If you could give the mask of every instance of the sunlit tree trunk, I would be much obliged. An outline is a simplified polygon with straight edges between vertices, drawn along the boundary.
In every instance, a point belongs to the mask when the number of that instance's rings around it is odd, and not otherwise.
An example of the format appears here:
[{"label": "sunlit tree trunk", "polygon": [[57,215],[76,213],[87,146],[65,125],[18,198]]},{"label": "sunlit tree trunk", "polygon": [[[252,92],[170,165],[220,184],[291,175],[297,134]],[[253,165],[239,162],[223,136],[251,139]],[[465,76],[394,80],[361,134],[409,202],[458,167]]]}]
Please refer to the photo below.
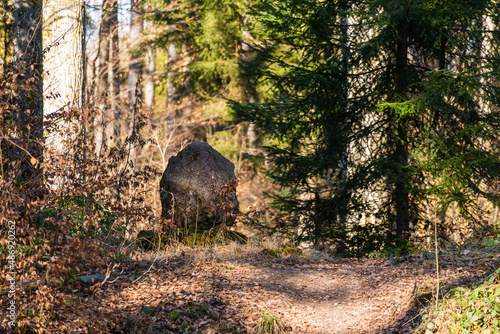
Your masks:
[{"label": "sunlit tree trunk", "polygon": [[[6,70],[6,66],[9,62],[9,58],[12,54],[13,30],[12,22],[10,17],[11,13],[8,9],[12,7],[9,0],[1,0],[1,12],[2,12],[0,24],[1,34],[2,39],[1,44],[0,51],[2,70],[4,71]],[[17,0],[19,4],[23,4],[21,0]]]},{"label": "sunlit tree trunk", "polygon": [[177,97],[177,93],[175,85],[174,80],[176,73],[175,74],[174,64],[177,60],[177,50],[175,44],[171,43],[168,47],[168,58],[167,79],[167,84],[166,82],[167,89],[167,96],[166,107],[169,112],[169,115],[173,117],[175,111],[174,108],[174,101]]},{"label": "sunlit tree trunk", "polygon": [[120,94],[120,84],[119,71],[120,63],[119,46],[118,23],[118,4],[117,0],[114,0],[111,10],[110,22],[111,38],[110,58],[111,64],[110,74],[111,80],[111,106],[116,118],[118,118],[119,114]]},{"label": "sunlit tree trunk", "polygon": [[[51,119],[55,112],[71,108],[81,108],[83,100],[84,60],[83,49],[84,43],[83,24],[84,2],[76,0],[46,0],[43,4],[43,42],[45,51],[44,58],[44,77],[43,86],[45,98],[43,110],[45,119]],[[78,125],[73,118],[71,119],[58,118],[53,120],[58,126],[58,130],[49,132],[45,140],[47,154],[51,156],[58,155],[59,159],[55,160],[66,165],[74,148],[71,145],[71,140],[78,134]],[[65,178],[62,176],[48,182],[53,186],[60,189],[64,187]]]},{"label": "sunlit tree trunk", "polygon": [[121,144],[121,119],[120,92],[120,79],[119,75],[120,65],[119,44],[118,27],[118,4],[117,0],[112,1],[111,13],[109,19],[110,33],[109,66],[109,92],[108,101],[111,108],[109,117],[113,118],[107,128],[107,137],[110,141],[110,145],[117,146]]},{"label": "sunlit tree trunk", "polygon": [[147,108],[151,110],[154,106],[155,100],[155,82],[156,60],[156,49],[154,45],[149,45],[147,49],[146,58],[146,73],[144,89],[145,97],[144,101]]},{"label": "sunlit tree trunk", "polygon": [[99,156],[102,154],[102,147],[105,143],[106,140],[105,131],[106,124],[110,117],[109,116],[109,82],[110,52],[110,35],[111,30],[110,23],[112,0],[103,0],[101,22],[98,37],[98,41],[99,45],[98,50],[98,69],[96,78],[97,84],[97,100],[96,100],[100,110],[100,115],[96,116],[94,120],[94,126],[96,147],[96,151]]},{"label": "sunlit tree trunk", "polygon": [[168,60],[166,80],[166,84],[167,96],[166,100],[167,120],[166,118],[167,126],[167,133],[172,133],[175,128],[175,123],[176,119],[175,114],[175,104],[174,102],[177,97],[177,93],[175,84],[174,79],[176,74],[175,72],[174,65],[177,60],[177,51],[174,43],[170,43],[167,50],[168,56]]}]

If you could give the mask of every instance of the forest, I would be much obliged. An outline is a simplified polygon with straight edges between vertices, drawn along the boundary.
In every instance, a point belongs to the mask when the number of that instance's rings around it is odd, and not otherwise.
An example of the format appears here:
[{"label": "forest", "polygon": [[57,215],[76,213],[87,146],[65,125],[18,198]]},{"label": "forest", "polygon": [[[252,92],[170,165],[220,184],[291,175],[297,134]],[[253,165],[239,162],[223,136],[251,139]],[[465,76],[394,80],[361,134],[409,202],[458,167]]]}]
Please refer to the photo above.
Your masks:
[{"label": "forest", "polygon": [[325,0],[0,0],[0,333],[323,333],[500,333],[500,2],[496,0]]}]

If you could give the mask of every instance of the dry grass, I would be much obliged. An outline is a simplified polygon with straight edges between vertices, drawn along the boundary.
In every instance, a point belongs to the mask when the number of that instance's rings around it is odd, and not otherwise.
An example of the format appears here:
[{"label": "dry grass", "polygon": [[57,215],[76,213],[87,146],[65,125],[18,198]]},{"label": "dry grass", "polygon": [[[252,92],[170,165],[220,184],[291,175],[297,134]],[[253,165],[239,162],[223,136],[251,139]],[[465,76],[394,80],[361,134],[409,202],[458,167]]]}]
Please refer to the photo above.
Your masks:
[{"label": "dry grass", "polygon": [[[191,247],[177,241],[172,242],[161,250],[147,251],[140,250],[137,254],[137,257],[144,261],[154,263],[157,265],[177,263],[200,265],[207,263],[237,262],[260,263],[291,264],[300,264],[323,261],[333,261],[333,255],[324,252],[320,252],[310,249],[302,249],[298,252],[287,253],[279,251],[285,249],[297,249],[295,248],[286,248],[289,246],[281,236],[277,235],[249,237],[247,244],[243,244],[233,241],[225,244],[221,243],[213,243],[206,245]],[[273,257],[268,254],[270,249],[272,251]]]}]

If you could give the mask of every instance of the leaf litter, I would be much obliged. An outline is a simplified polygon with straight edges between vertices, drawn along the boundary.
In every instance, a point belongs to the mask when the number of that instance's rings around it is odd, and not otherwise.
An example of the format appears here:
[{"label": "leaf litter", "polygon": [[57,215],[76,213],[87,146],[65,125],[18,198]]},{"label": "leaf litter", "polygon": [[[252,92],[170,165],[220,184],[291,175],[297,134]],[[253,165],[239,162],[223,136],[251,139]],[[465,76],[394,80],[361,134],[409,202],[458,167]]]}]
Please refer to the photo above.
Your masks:
[{"label": "leaf litter", "polygon": [[[420,256],[393,264],[382,259],[351,259],[331,258],[323,260],[302,260],[284,261],[268,258],[253,258],[218,261],[183,261],[171,263],[167,261],[154,263],[152,269],[147,271],[151,264],[146,261],[123,264],[116,280],[100,287],[92,295],[81,289],[65,298],[73,298],[60,309],[67,330],[71,332],[88,333],[102,332],[123,333],[255,333],[262,315],[268,313],[284,322],[288,333],[409,333],[418,326],[419,312],[435,291],[435,260]],[[443,293],[458,286],[465,286],[486,276],[496,257],[464,253],[440,259],[440,273]],[[147,272],[141,277],[137,274]]]}]

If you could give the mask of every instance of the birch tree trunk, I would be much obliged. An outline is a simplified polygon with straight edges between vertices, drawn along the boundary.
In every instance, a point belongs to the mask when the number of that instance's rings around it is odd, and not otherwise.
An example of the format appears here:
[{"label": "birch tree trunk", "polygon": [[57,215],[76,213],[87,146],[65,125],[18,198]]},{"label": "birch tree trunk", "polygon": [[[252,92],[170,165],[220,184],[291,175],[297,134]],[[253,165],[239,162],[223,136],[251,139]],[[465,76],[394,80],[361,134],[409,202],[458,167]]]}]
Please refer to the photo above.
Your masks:
[{"label": "birch tree trunk", "polygon": [[[84,2],[77,0],[44,0],[43,5],[43,44],[46,51],[44,55],[44,76],[43,87],[45,98],[43,112],[45,119],[51,119],[54,113],[65,109],[82,107],[84,89],[83,85],[84,75],[84,43],[83,24]],[[78,125],[73,118],[59,118],[53,120],[57,126],[58,130],[49,132],[45,140],[47,154],[59,156],[58,162],[62,159],[67,162],[72,151],[71,141],[77,135]],[[61,176],[53,180],[49,180],[49,184],[58,189],[64,188],[65,177]]]}]

